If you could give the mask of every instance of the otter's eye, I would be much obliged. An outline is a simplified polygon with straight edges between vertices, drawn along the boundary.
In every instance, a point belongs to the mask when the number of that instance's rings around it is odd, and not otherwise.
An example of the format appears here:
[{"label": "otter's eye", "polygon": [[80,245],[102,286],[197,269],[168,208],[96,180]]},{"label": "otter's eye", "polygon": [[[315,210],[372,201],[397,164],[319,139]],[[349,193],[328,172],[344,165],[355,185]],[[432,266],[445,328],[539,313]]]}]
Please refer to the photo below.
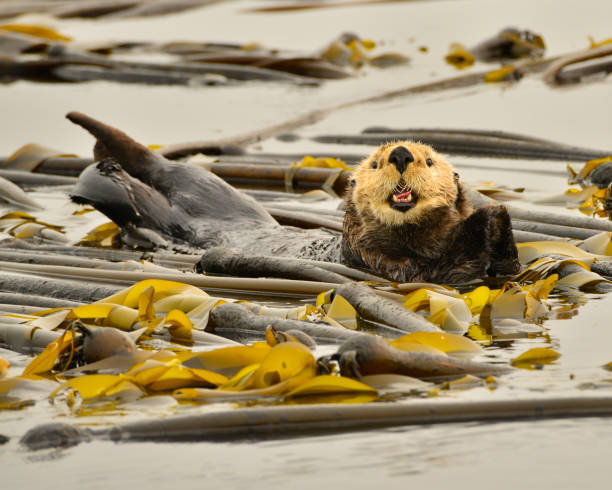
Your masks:
[{"label": "otter's eye", "polygon": [[434,163],[432,159],[431,158],[427,158],[426,160],[426,164],[430,167],[433,166]]},{"label": "otter's eye", "polygon": [[373,161],[371,167],[372,165],[373,170],[374,169],[378,168],[378,163],[377,161]]}]

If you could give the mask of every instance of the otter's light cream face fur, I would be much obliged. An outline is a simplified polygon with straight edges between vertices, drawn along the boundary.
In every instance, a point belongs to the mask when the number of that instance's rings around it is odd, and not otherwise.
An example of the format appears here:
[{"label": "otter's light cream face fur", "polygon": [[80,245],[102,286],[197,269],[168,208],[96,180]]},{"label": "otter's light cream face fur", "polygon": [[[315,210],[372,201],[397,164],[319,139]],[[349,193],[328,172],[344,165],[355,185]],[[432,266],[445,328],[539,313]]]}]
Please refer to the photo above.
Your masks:
[{"label": "otter's light cream face fur", "polygon": [[[429,146],[409,141],[403,141],[384,144],[363,161],[357,168],[354,175],[355,185],[353,192],[353,200],[360,214],[370,214],[383,224],[390,226],[398,226],[409,223],[417,223],[425,217],[430,210],[439,207],[448,206],[455,202],[457,195],[457,186],[455,180],[453,167]],[[413,160],[407,164],[401,174],[398,166],[388,160],[395,149],[402,146],[412,154]],[[394,195],[406,195],[407,200],[412,201],[413,206],[405,206],[410,209],[400,210],[392,208]],[[399,194],[402,189],[409,191]]]}]

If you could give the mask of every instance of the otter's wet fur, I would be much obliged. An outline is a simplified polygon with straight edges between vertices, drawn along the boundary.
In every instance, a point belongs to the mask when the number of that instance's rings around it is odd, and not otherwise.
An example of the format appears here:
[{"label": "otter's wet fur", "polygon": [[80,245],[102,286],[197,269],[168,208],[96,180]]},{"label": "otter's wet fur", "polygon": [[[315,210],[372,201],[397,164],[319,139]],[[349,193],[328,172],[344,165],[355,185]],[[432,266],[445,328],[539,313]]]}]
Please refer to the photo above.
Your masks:
[{"label": "otter's wet fur", "polygon": [[323,229],[307,230],[279,225],[259,203],[201,167],[170,161],[138,143],[121,131],[81,113],[71,112],[66,117],[87,130],[97,138],[93,154],[97,161],[83,171],[71,195],[74,202],[92,205],[121,227],[123,240],[129,244],[154,247],[170,243],[201,250],[220,246],[251,255],[286,256],[336,262],[371,270],[392,280],[405,281],[423,280],[458,283],[488,275],[508,275],[517,272],[519,267],[508,214],[503,206],[484,208],[474,211],[464,196],[458,176],[447,162],[430,147],[410,142],[385,144],[361,163],[346,194],[346,212],[343,235]]},{"label": "otter's wet fur", "polygon": [[447,161],[429,146],[409,141],[384,144],[362,162],[357,169],[345,197],[346,208],[342,247],[342,259],[347,265],[372,269],[383,276],[399,281],[426,281],[460,283],[488,275],[494,276],[515,274],[521,269],[512,233],[510,218],[504,206],[493,206],[474,210],[468,201],[458,175]]}]

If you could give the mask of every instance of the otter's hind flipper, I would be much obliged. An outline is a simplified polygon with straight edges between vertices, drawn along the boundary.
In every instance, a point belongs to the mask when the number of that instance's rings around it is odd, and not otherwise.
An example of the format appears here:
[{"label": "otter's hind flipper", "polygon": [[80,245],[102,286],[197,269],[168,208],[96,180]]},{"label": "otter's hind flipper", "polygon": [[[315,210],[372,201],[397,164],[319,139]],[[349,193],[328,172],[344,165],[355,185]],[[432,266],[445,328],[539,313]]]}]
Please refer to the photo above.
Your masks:
[{"label": "otter's hind flipper", "polygon": [[67,119],[89,131],[97,140],[94,150],[94,156],[95,160],[111,157],[115,160],[131,175],[147,183],[151,184],[151,175],[157,165],[165,163],[165,159],[145,146],[139,143],[120,130],[108,125],[77,111],[66,114]]}]

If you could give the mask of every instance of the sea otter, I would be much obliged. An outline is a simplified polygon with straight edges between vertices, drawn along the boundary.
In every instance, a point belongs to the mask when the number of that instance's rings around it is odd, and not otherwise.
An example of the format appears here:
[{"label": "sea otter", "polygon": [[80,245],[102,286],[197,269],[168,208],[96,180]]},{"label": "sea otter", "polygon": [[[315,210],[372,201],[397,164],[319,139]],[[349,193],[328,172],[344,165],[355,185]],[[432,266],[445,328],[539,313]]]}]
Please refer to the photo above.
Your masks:
[{"label": "sea otter", "polygon": [[462,282],[488,275],[508,275],[517,272],[519,267],[508,214],[503,206],[480,209],[474,212],[464,196],[457,175],[446,161],[429,147],[409,142],[387,144],[378,149],[359,166],[345,198],[346,210],[343,234],[323,229],[307,230],[279,225],[260,204],[203,168],[183,163],[172,162],[138,143],[121,131],[78,112],[70,112],[66,118],[85,128],[97,138],[93,157],[98,161],[84,170],[71,194],[72,201],[92,205],[121,227],[123,240],[130,245],[163,246],[168,242],[202,250],[220,246],[251,255],[284,256],[345,263],[351,266],[365,268],[392,280],[403,281],[422,280],[452,282]]},{"label": "sea otter", "polygon": [[342,259],[347,265],[370,268],[383,276],[398,281],[426,281],[460,283],[477,277],[511,275],[521,270],[512,233],[510,216],[504,206],[491,206],[474,210],[467,198],[458,175],[447,161],[428,145],[405,141],[384,144],[359,165],[345,196],[346,209],[342,245]]}]

